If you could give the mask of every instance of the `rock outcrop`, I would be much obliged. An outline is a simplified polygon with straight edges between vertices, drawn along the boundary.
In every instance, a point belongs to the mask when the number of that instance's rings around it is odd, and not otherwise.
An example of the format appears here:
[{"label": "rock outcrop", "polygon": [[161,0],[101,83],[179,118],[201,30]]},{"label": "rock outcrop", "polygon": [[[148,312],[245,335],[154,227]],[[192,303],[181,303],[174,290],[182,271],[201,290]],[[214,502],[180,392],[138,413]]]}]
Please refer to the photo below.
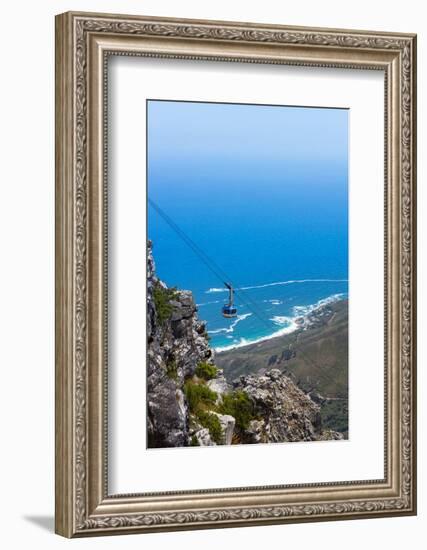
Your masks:
[{"label": "rock outcrop", "polygon": [[226,379],[222,370],[215,367],[214,351],[210,348],[205,322],[199,320],[191,292],[169,288],[156,276],[150,241],[147,256],[147,427],[149,447],[163,447],[229,445],[235,443],[262,443],[292,441],[302,441],[343,438],[340,433],[321,430],[320,406],[298,388],[290,379],[275,368],[261,376],[255,375],[242,376],[231,384]]},{"label": "rock outcrop", "polygon": [[233,389],[243,391],[249,398],[253,407],[254,418],[240,436],[243,443],[261,443],[295,441],[307,441],[331,439],[343,439],[340,433],[322,430],[320,410],[320,406],[317,404],[278,369],[272,369],[261,376],[255,375],[242,376],[233,383]]},{"label": "rock outcrop", "polygon": [[[208,343],[205,323],[198,320],[195,306],[191,292],[169,289],[156,275],[151,245],[149,241],[147,255],[147,337],[148,351],[147,380],[147,419],[148,443],[150,447],[172,447],[189,445],[193,434],[190,430],[189,406],[184,393],[184,381],[194,376],[197,366],[202,362],[213,365],[214,354]],[[205,442],[209,437],[209,433],[200,436]],[[219,383],[224,383],[220,375]]]}]

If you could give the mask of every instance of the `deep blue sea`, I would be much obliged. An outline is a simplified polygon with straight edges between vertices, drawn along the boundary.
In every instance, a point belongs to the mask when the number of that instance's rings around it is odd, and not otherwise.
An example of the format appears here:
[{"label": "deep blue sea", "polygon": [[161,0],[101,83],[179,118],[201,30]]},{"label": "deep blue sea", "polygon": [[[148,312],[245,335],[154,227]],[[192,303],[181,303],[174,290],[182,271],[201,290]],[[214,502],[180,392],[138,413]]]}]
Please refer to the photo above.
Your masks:
[{"label": "deep blue sea", "polygon": [[222,318],[221,309],[228,296],[222,278],[213,273],[152,207],[148,205],[148,236],[153,242],[153,252],[158,275],[167,285],[193,291],[201,320],[206,320],[212,347],[222,349],[251,342],[295,329],[294,319],[325,301],[346,297],[348,292],[348,167],[347,114],[346,110],[215,105],[169,102],[150,102],[148,122],[148,195],[222,270],[241,292],[234,296],[239,315],[233,319]]},{"label": "deep blue sea", "polygon": [[207,321],[212,347],[223,348],[250,342],[296,328],[292,320],[324,300],[331,300],[346,296],[348,292],[347,249],[338,213],[329,212],[327,217],[323,215],[330,205],[322,204],[321,197],[306,198],[303,204],[287,204],[285,212],[286,197],[276,196],[274,201],[262,201],[260,197],[252,207],[239,211],[240,198],[227,199],[231,209],[226,213],[220,196],[203,198],[201,190],[200,197],[183,197],[183,187],[175,203],[170,196],[156,202],[204,252],[217,263],[241,292],[236,293],[235,300],[238,310],[238,318],[226,319],[221,316],[221,306],[227,302],[228,293],[221,281],[174,232],[166,222],[149,208],[149,236],[153,242],[153,252],[158,275],[168,285],[192,291],[199,309],[199,317]]}]

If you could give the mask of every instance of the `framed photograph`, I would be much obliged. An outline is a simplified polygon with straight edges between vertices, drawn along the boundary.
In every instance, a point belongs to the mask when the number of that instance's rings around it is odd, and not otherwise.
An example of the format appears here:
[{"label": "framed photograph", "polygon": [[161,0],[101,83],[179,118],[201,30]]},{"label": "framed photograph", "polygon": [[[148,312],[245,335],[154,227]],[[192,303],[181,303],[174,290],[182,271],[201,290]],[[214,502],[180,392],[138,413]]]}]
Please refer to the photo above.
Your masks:
[{"label": "framed photograph", "polygon": [[409,34],[309,28],[68,12],[56,17],[56,533],[68,537],[406,515],[416,514],[415,330],[416,252],[415,207],[416,36]]}]

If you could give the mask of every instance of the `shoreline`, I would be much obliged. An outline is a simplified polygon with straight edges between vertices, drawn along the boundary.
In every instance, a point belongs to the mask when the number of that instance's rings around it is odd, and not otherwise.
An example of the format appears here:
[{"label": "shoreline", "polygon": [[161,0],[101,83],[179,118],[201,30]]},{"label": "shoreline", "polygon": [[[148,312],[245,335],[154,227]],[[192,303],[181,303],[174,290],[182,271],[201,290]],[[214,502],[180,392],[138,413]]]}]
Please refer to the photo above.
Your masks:
[{"label": "shoreline", "polygon": [[309,306],[296,306],[296,309],[308,310],[303,314],[292,317],[278,317],[290,322],[290,325],[284,327],[268,335],[262,336],[253,340],[248,340],[241,338],[240,342],[223,347],[213,348],[216,355],[220,355],[237,349],[241,349],[246,347],[255,345],[291,334],[296,334],[326,323],[332,317],[327,315],[331,310],[331,306],[347,301],[349,296],[344,293],[339,293],[318,301],[317,303]]},{"label": "shoreline", "polygon": [[[325,416],[338,417],[343,421],[348,417],[345,410],[348,397],[348,299],[343,299],[323,307],[312,314],[306,326],[298,329],[292,333],[221,353],[216,355],[216,366],[222,369],[225,377],[231,383],[243,376],[251,374],[262,375],[270,369],[276,368],[291,378],[298,387],[306,393],[320,396],[319,399],[332,398],[344,398],[340,400],[325,401],[329,405],[324,410]],[[339,429],[335,430],[345,432],[347,428]]]}]

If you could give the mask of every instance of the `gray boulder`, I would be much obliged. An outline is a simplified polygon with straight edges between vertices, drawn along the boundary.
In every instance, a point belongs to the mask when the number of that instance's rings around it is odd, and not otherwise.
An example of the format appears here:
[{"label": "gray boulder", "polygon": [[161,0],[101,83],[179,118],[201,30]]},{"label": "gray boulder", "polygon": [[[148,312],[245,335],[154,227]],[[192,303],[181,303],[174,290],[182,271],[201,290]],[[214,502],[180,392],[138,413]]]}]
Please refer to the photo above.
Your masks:
[{"label": "gray boulder", "polygon": [[218,418],[220,422],[222,430],[222,439],[220,444],[225,445],[231,445],[232,441],[232,437],[234,432],[235,422],[235,418],[230,415],[224,415],[213,412]]}]

